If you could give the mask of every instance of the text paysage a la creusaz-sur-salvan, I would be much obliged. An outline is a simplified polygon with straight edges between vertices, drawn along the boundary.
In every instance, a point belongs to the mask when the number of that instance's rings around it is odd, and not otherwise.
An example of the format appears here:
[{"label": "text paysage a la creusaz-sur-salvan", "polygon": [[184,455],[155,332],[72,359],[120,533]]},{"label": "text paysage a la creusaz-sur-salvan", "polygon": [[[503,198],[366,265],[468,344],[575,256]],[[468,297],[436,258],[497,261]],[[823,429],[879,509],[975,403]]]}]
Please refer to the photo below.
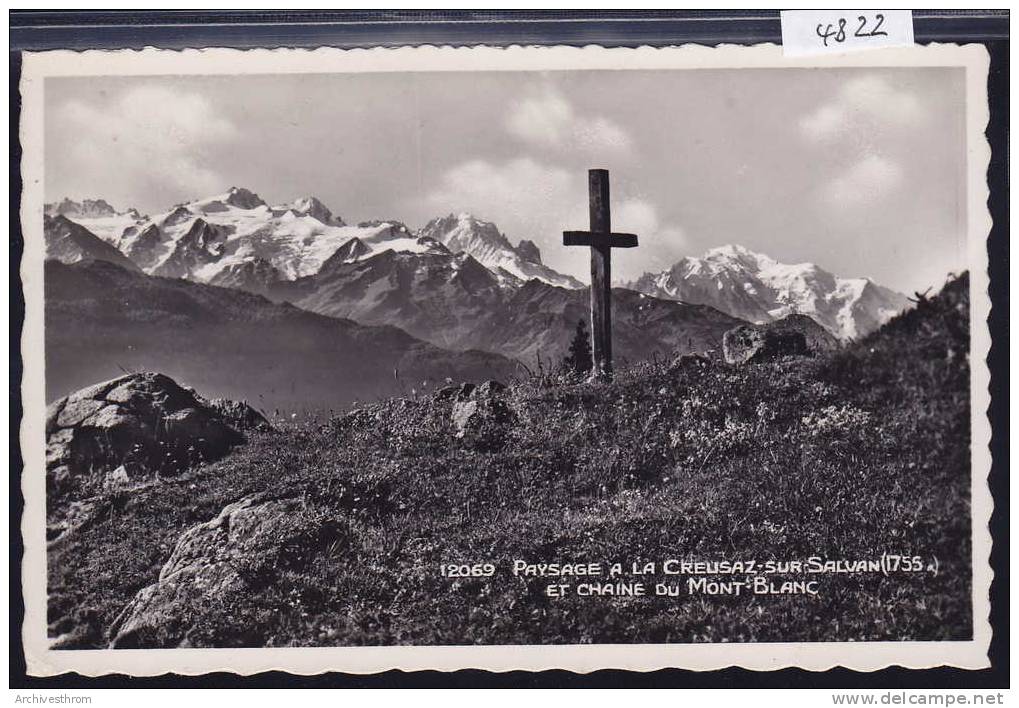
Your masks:
[{"label": "text paysage a la creusaz-sur-salvan", "polygon": [[668,559],[661,561],[640,560],[619,562],[587,561],[535,562],[516,558],[509,563],[483,562],[453,562],[440,564],[440,574],[456,583],[505,575],[516,579],[553,581],[546,584],[542,592],[549,597],[643,597],[647,596],[674,597],[685,595],[817,595],[822,593],[824,578],[839,575],[880,575],[885,577],[923,574],[938,575],[940,563],[936,557],[926,558],[920,555],[884,553],[877,557],[858,559],[831,559],[814,556],[804,559],[759,561],[755,559],[722,560]]}]

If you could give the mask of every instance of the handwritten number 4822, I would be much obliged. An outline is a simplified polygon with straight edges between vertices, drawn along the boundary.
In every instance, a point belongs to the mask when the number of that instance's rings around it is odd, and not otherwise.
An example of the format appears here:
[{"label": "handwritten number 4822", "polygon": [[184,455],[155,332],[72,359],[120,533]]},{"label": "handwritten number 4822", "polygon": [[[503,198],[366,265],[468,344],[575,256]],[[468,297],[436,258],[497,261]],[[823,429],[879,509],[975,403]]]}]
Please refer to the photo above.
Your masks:
[{"label": "handwritten number 4822", "polygon": [[[816,30],[817,35],[822,38],[825,47],[827,47],[829,38],[840,43],[844,42],[847,36],[845,27],[847,22],[846,18],[838,18],[837,29],[830,23],[824,28],[818,23]],[[875,17],[875,23],[871,31],[865,31],[867,26],[867,18],[861,15],[856,19],[860,23],[852,36],[863,38],[881,36],[887,36],[887,32],[880,30],[885,18],[883,14],[877,13]]]}]

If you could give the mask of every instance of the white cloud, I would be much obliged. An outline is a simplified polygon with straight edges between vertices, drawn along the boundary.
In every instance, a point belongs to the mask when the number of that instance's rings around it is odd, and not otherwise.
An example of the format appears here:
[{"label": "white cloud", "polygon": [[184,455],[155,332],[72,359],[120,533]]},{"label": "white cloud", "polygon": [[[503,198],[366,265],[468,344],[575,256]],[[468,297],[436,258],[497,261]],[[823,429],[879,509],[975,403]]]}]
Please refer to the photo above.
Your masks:
[{"label": "white cloud", "polygon": [[625,154],[631,150],[632,140],[629,134],[618,124],[603,116],[586,117],[578,114],[570,102],[561,93],[547,86],[541,93],[528,96],[515,105],[507,117],[505,125],[511,134],[537,147],[570,150],[583,150],[593,153],[604,153]]},{"label": "white cloud", "polygon": [[208,158],[209,149],[238,137],[238,129],[203,96],[171,88],[154,86],[138,86],[116,96],[104,106],[77,100],[66,101],[58,110],[57,123],[65,133],[74,136],[67,154],[67,170],[78,175],[78,183],[89,189],[98,190],[109,199],[123,199],[137,192],[137,183],[145,183],[156,189],[199,195],[224,188],[224,179]]},{"label": "white cloud", "polygon": [[624,201],[618,208],[614,209],[612,214],[613,230],[629,232],[650,232],[657,231],[659,227],[659,222],[656,208],[650,203],[642,199],[636,198]]},{"label": "white cloud", "polygon": [[801,119],[800,125],[802,132],[811,140],[818,141],[835,134],[846,124],[847,118],[846,112],[840,103],[823,105],[815,112]]},{"label": "white cloud", "polygon": [[613,264],[613,281],[632,280],[647,271],[658,271],[670,267],[683,255],[687,244],[684,232],[678,227],[662,224],[656,208],[651,203],[639,198],[624,199],[612,213],[613,231],[636,233],[639,239],[639,245],[635,252],[624,260]]},{"label": "white cloud", "polygon": [[436,213],[465,210],[475,213],[478,217],[495,219],[493,212],[516,215],[519,221],[533,223],[536,230],[546,223],[552,228],[562,230],[567,219],[577,220],[583,217],[586,203],[586,175],[572,175],[564,169],[540,164],[529,158],[519,158],[498,165],[480,158],[461,163],[447,170],[442,176],[437,187],[425,197],[426,204]]},{"label": "white cloud", "polygon": [[[480,218],[492,221],[515,243],[524,238],[533,240],[542,251],[543,260],[550,266],[584,281],[590,279],[587,255],[562,245],[562,231],[588,229],[587,174],[540,163],[530,158],[520,158],[497,164],[479,159],[461,163],[443,174],[436,188],[423,198],[425,207],[435,215],[467,210]],[[642,244],[636,249],[617,253],[613,265],[615,279],[634,278],[649,268],[670,266],[678,257],[684,245],[682,230],[662,222],[653,204],[644,199],[614,195],[612,207],[612,230],[637,233]]]},{"label": "white cloud", "polygon": [[909,128],[925,122],[924,106],[914,93],[898,89],[880,76],[869,74],[850,79],[843,84],[834,99],[820,106],[816,111],[803,117],[799,125],[802,134],[811,142],[824,142],[838,138],[850,133],[862,133],[868,131],[878,131],[890,127]]},{"label": "white cloud", "polygon": [[824,189],[824,198],[833,206],[853,207],[879,201],[887,197],[902,184],[904,170],[898,163],[876,154],[871,154],[853,165],[846,171],[829,182]]}]

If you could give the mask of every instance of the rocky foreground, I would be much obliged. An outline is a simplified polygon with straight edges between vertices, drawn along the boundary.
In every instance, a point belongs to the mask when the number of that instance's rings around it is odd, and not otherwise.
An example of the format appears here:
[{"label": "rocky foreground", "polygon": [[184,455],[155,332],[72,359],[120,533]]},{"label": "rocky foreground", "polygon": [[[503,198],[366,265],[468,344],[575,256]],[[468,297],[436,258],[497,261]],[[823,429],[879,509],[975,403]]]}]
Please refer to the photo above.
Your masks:
[{"label": "rocky foreground", "polygon": [[164,478],[184,475],[224,456],[245,440],[244,432],[272,428],[262,415],[247,404],[221,399],[208,400],[160,373],[130,374],[77,391],[48,405],[46,424],[47,446],[47,500],[50,536],[62,536],[81,521],[89,501],[111,491],[136,489]]},{"label": "rocky foreground", "polygon": [[[804,330],[755,328],[727,337],[726,361],[689,355],[621,370],[612,384],[587,383],[562,375],[537,376],[513,386],[460,384],[362,407],[322,425],[272,428],[244,404],[209,401],[160,374],[134,374],[77,392],[50,407],[48,474],[50,635],[63,648],[310,645],[960,639],[970,636],[968,279],[964,277],[861,342],[847,348],[819,349]],[[513,562],[620,562],[686,557],[713,560],[807,558],[866,559],[885,551],[939,559],[940,573],[898,576],[825,576],[818,596],[548,598],[544,582],[509,575]],[[484,563],[495,566],[494,576],[453,579],[440,572],[445,563]]]}]

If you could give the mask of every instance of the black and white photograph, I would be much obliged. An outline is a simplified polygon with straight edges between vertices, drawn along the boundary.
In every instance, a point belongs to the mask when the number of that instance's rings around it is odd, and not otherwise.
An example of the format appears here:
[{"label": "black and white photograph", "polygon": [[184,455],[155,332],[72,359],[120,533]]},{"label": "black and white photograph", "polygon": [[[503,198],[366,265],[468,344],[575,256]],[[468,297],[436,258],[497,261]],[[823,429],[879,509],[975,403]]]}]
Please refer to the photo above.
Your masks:
[{"label": "black and white photograph", "polygon": [[[205,649],[273,650],[216,656],[208,666],[239,671],[285,667],[371,667],[593,668],[986,665],[989,535],[987,372],[986,51],[946,45],[892,50],[854,60],[784,60],[776,47],[655,50],[410,48],[367,52],[59,52],[26,57],[22,81],[26,321],[25,428],[26,641],[31,669],[152,673],[202,665]],[[430,648],[457,650],[429,660]]]}]

